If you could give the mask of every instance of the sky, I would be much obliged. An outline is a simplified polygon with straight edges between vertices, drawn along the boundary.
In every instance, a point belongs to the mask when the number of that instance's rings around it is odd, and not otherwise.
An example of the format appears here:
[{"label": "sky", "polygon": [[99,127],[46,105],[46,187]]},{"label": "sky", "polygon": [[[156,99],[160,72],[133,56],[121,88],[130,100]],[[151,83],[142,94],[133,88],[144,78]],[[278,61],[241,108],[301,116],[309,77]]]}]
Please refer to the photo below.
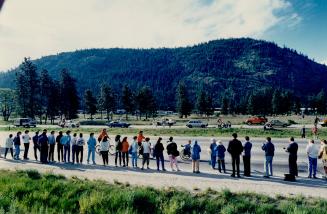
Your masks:
[{"label": "sky", "polygon": [[20,64],[24,57],[38,58],[45,56],[78,49],[119,47],[124,48],[147,48],[188,46],[220,38],[231,38],[248,37],[276,42],[280,46],[287,46],[304,54],[318,62],[327,64],[327,0],[54,0],[6,0],[0,14],[0,71],[4,71],[14,68]]}]

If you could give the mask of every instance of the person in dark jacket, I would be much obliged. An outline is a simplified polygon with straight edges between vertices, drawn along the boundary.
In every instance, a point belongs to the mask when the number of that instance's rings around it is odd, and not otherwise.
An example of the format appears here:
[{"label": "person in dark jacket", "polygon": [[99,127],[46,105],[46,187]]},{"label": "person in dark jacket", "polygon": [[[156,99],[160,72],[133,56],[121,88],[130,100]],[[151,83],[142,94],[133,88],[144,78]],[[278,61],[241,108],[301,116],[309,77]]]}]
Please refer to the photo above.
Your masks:
[{"label": "person in dark jacket", "polygon": [[39,138],[39,142],[41,150],[40,154],[41,158],[40,156],[41,163],[45,164],[48,163],[48,143],[47,130],[45,129]]},{"label": "person in dark jacket", "polygon": [[34,137],[33,135],[32,140],[34,145],[33,150],[34,148],[34,156],[36,161],[38,160],[38,156],[37,155],[38,151],[40,151],[39,138],[39,131],[36,131]]},{"label": "person in dark jacket", "polygon": [[217,140],[213,138],[212,137],[210,146],[211,158],[211,162],[210,162],[212,169],[215,169],[215,167],[217,160],[217,152],[215,152],[216,150],[217,145],[216,141]]},{"label": "person in dark jacket", "polygon": [[[265,173],[264,177],[269,178],[269,176],[273,176],[273,172],[272,163],[275,149],[274,145],[271,141],[271,138],[269,137],[266,138],[266,143],[263,143],[262,148],[263,151],[265,151],[265,163],[264,167],[265,169]],[[270,168],[270,172],[269,174],[269,169],[267,168]]]},{"label": "person in dark jacket", "polygon": [[15,160],[19,160],[20,158],[19,159],[20,152],[21,138],[20,140],[21,134],[20,130],[18,133],[17,131],[17,134],[13,141],[14,142],[15,152],[14,158]]},{"label": "person in dark jacket", "polygon": [[159,138],[156,144],[155,143],[154,152],[156,158],[157,168],[158,172],[160,169],[159,170],[160,162],[161,162],[163,172],[164,171],[166,171],[164,164],[164,154],[163,156],[164,147],[161,141],[162,141],[162,139],[160,136]]},{"label": "person in dark jacket", "polygon": [[252,142],[251,144],[250,139],[247,135],[245,138],[246,142],[245,142],[243,147],[244,149],[243,157],[244,169],[244,176],[251,176],[251,156]]},{"label": "person in dark jacket", "polygon": [[173,137],[171,137],[170,136],[169,141],[167,141],[168,144],[166,148],[168,156],[169,156],[170,163],[172,171],[175,171],[174,166],[175,165],[177,171],[180,171],[179,166],[178,168],[177,158],[179,155],[179,151],[177,149],[177,144],[173,141]]},{"label": "person in dark jacket", "polygon": [[[234,133],[231,135],[233,136],[233,140],[230,141],[228,147],[227,151],[231,154],[232,162],[233,174],[230,176],[235,177],[235,172],[238,172],[237,173],[237,177],[240,177],[240,171],[239,167],[240,163],[240,156],[243,150],[243,146],[241,142],[237,139],[237,135],[238,134]],[[238,171],[235,171],[235,166],[237,170]]]},{"label": "person in dark jacket", "polygon": [[225,159],[224,161],[226,149],[221,140],[218,141],[218,147],[217,145],[216,149],[218,160],[218,170],[221,174],[221,168],[226,174],[225,163]]},{"label": "person in dark jacket", "polygon": [[59,161],[63,162],[63,145],[61,143],[61,139],[63,136],[63,135],[62,131],[59,131],[59,134],[56,138],[57,148],[58,158],[58,162],[61,162]]},{"label": "person in dark jacket", "polygon": [[285,149],[287,150],[285,151],[289,153],[289,174],[296,176],[298,176],[297,158],[298,145],[295,141],[294,143],[294,137],[291,137],[290,139],[289,146]]}]

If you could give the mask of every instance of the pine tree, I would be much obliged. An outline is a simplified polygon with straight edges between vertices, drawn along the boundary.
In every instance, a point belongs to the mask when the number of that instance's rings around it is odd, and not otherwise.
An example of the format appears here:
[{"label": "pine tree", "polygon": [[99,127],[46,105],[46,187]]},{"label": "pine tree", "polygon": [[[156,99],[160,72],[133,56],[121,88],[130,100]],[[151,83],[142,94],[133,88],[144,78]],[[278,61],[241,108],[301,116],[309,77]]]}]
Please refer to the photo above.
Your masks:
[{"label": "pine tree", "polygon": [[100,92],[99,105],[100,109],[106,111],[107,119],[108,121],[110,118],[110,113],[115,111],[116,109],[116,96],[113,91],[111,87],[107,84],[103,84],[101,87]]},{"label": "pine tree", "polygon": [[48,102],[47,113],[46,113],[50,119],[52,125],[53,124],[54,124],[55,117],[59,114],[60,104],[61,97],[60,96],[60,89],[58,86],[60,85],[59,81],[53,80],[55,81],[51,81],[49,91],[48,98]]},{"label": "pine tree", "polygon": [[73,119],[77,118],[78,109],[79,105],[79,98],[76,87],[76,81],[69,73],[67,69],[63,69],[61,73],[60,88],[60,95],[61,99],[60,108],[61,115],[64,115],[66,119]]},{"label": "pine tree", "polygon": [[180,82],[177,89],[177,103],[176,107],[177,111],[179,114],[180,118],[182,118],[185,116],[186,119],[191,113],[192,111],[192,105],[189,99],[189,98],[185,84],[182,82]]},{"label": "pine tree", "polygon": [[143,86],[139,91],[136,97],[136,101],[138,108],[138,109],[140,112],[140,119],[143,113],[144,114],[145,114],[147,120],[149,115],[153,117],[156,116],[156,102],[153,95],[151,89],[147,86]]},{"label": "pine tree", "polygon": [[91,120],[93,120],[93,115],[95,115],[97,111],[97,101],[93,96],[92,91],[89,89],[88,88],[85,92],[84,97],[84,101],[86,109],[86,111],[89,115],[90,113]]},{"label": "pine tree", "polygon": [[276,89],[273,94],[272,103],[272,110],[273,114],[277,115],[281,113],[282,111],[282,100],[281,100],[282,98],[280,90]]},{"label": "pine tree", "polygon": [[122,91],[122,98],[121,96],[123,106],[126,111],[126,120],[128,120],[128,114],[132,114],[135,110],[134,97],[134,95],[132,91],[128,86],[129,85],[124,85]]},{"label": "pine tree", "polygon": [[40,100],[42,104],[40,107],[39,112],[40,122],[42,125],[42,116],[45,115],[45,125],[47,122],[48,111],[50,107],[49,105],[50,93],[50,92],[53,81],[49,75],[47,70],[43,69],[45,70],[42,70],[40,78]]},{"label": "pine tree", "polygon": [[15,91],[10,89],[0,89],[0,110],[2,114],[3,118],[4,121],[8,121],[12,113],[15,109],[16,105],[15,106],[16,100]]},{"label": "pine tree", "polygon": [[325,114],[326,112],[326,104],[327,100],[325,91],[323,89],[317,94],[316,99],[316,104],[317,112],[320,114]]},{"label": "pine tree", "polygon": [[24,58],[24,60],[20,67],[20,70],[17,74],[16,79],[16,88],[17,96],[18,110],[19,114],[23,117],[27,117],[34,118],[38,113],[40,105],[39,96],[39,78],[37,74],[37,67],[33,64],[29,58]]},{"label": "pine tree", "polygon": [[223,115],[227,115],[229,111],[229,103],[230,103],[227,97],[225,96],[223,96],[221,103],[221,109],[222,107],[221,111]]},{"label": "pine tree", "polygon": [[206,101],[207,96],[203,89],[201,89],[198,93],[197,95],[196,108],[199,114],[202,115],[206,113],[207,109],[207,99]]}]

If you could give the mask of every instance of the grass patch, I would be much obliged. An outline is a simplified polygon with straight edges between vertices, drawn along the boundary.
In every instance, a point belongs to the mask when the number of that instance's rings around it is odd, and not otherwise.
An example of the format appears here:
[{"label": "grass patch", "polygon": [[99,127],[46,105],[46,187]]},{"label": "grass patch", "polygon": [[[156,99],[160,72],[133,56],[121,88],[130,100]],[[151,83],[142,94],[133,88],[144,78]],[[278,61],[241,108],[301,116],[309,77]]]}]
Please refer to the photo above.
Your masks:
[{"label": "grass patch", "polygon": [[326,213],[327,205],[327,200],[316,198],[293,197],[289,198],[281,196],[274,198],[263,195],[251,193],[242,193],[236,194],[226,190],[220,192],[209,189],[203,192],[193,194],[187,191],[179,191],[173,188],[168,188],[159,190],[148,187],[136,187],[127,185],[115,184],[107,184],[102,181],[90,181],[79,179],[67,179],[62,176],[50,174],[41,174],[36,171],[6,171],[2,170],[0,173],[0,212],[3,213],[149,213],[153,214],[160,213],[165,213],[169,214],[176,213],[317,213]]}]

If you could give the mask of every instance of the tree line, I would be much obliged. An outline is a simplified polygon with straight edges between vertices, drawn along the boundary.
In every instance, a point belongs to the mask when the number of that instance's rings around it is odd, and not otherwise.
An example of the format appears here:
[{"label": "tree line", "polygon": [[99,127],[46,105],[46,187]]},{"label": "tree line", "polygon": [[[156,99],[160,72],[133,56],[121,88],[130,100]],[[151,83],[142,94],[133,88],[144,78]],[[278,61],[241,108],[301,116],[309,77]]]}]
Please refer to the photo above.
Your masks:
[{"label": "tree line", "polygon": [[[102,83],[98,92],[95,95],[94,90],[88,89],[84,90],[84,94],[78,93],[76,80],[67,69],[62,69],[56,80],[52,78],[47,70],[43,69],[39,74],[37,67],[29,58],[25,58],[19,70],[16,74],[16,90],[4,89],[0,89],[0,107],[4,120],[8,120],[12,112],[16,111],[21,117],[40,118],[40,123],[49,121],[53,124],[56,117],[71,119],[77,118],[79,109],[93,117],[99,111],[102,119],[104,112],[108,120],[112,118],[112,113],[120,108],[126,110],[126,120],[128,119],[128,115],[135,114],[141,119],[142,115],[146,118],[155,117],[158,109],[157,100],[158,95],[154,94],[150,87],[145,85],[137,89],[131,88],[128,84],[124,84],[119,91],[115,90],[107,83]],[[236,95],[232,93],[225,93],[222,97],[217,97],[203,86],[197,88],[195,101],[191,94],[194,90],[187,87],[185,81],[180,81],[175,93],[176,108],[172,109],[178,112],[180,117],[187,117],[192,113],[208,116],[213,115],[215,110],[215,104],[220,103],[220,110],[222,114],[230,114],[275,115],[295,113],[300,113],[300,108],[305,106],[303,101],[288,90],[268,88],[253,90],[236,102],[234,98]],[[327,98],[323,88],[317,95],[313,95],[306,98],[310,102],[306,106],[316,109],[318,113],[325,114],[327,110]]]}]

